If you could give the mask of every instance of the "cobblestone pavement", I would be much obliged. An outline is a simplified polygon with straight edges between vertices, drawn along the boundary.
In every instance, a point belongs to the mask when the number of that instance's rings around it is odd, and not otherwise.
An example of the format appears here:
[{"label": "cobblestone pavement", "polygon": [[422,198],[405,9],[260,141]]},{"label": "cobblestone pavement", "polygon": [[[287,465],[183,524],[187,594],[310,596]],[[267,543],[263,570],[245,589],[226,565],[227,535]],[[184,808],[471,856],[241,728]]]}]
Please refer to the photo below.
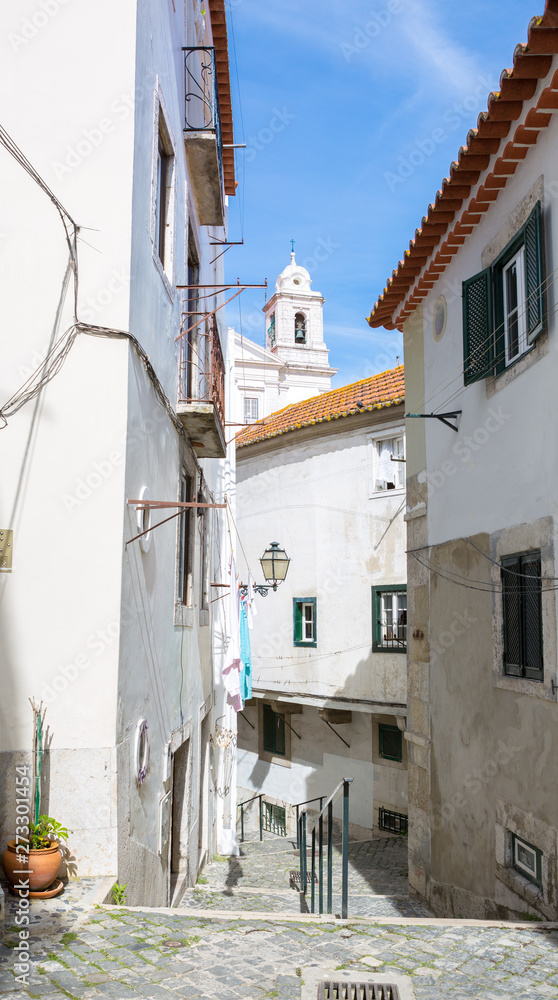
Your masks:
[{"label": "cobblestone pavement", "polygon": [[[196,888],[186,891],[179,904],[181,908],[199,909],[250,910],[259,912],[294,913],[308,913],[310,908],[310,887],[306,896],[292,888],[292,872],[299,869],[299,856],[295,841],[282,838],[270,840],[245,842],[241,845],[241,857],[217,859],[205,868]],[[407,876],[407,840],[399,837],[383,837],[370,841],[349,844],[349,911],[351,916],[429,916],[429,910],[409,895]],[[333,913],[341,913],[341,861],[340,844],[334,846],[333,877]],[[324,851],[324,909],[325,905],[326,856]],[[318,885],[315,887],[315,913],[318,909]],[[308,868],[310,872],[311,857],[308,853]],[[316,857],[316,871],[318,875],[318,861]]]},{"label": "cobblestone pavement", "polygon": [[25,996],[56,1000],[99,997],[123,1000],[259,1000],[269,997],[287,1000],[316,1000],[315,978],[345,977],[373,981],[375,976],[408,977],[417,1000],[547,1000],[558,997],[558,930],[536,927],[444,925],[441,921],[400,921],[388,925],[353,922],[347,926],[309,921],[214,919],[189,916],[169,910],[162,912],[97,907],[77,932],[30,942],[32,971],[28,988],[14,989],[11,948],[3,947],[0,954],[0,995],[3,1000],[22,1000]]}]

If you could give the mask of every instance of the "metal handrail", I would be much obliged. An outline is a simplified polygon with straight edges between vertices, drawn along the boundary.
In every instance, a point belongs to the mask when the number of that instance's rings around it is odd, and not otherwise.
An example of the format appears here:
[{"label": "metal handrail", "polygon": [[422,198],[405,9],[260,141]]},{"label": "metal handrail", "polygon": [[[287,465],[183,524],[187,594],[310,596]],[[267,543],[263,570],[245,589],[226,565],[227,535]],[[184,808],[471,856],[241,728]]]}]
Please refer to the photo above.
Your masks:
[{"label": "metal handrail", "polygon": [[237,808],[241,808],[241,831],[240,842],[244,842],[244,809],[243,807],[256,799],[259,799],[259,838],[261,842],[263,839],[263,829],[262,806],[263,793],[259,793],[251,798],[237,804]]},{"label": "metal handrail", "polygon": [[319,801],[320,803],[320,811],[322,808],[322,804],[324,796],[318,796],[300,803],[293,804],[294,808],[296,808],[296,833],[297,841],[296,845],[298,849],[300,847],[299,830],[299,808],[312,802]]},{"label": "metal handrail", "polygon": [[[312,841],[311,885],[311,912],[315,913],[315,894],[316,860],[315,856],[316,842],[316,828],[318,829],[319,867],[319,913],[323,914],[323,824],[324,814],[327,809],[327,844],[328,856],[327,913],[332,914],[333,839],[333,803],[342,790],[343,794],[342,847],[342,872],[341,917],[346,920],[348,913],[348,838],[349,816],[349,787],[354,778],[344,778],[338,784],[321,809],[311,829]],[[307,865],[307,810],[303,809],[299,819],[298,842],[300,846],[299,854],[301,891],[306,895],[308,878]]]}]

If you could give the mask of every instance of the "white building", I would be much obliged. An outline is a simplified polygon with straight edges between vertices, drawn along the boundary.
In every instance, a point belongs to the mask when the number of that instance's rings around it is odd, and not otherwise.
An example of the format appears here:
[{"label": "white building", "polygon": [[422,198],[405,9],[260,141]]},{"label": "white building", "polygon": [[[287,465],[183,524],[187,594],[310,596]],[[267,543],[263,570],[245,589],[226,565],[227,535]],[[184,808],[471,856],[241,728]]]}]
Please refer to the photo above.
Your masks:
[{"label": "white building", "polygon": [[240,422],[252,422],[288,405],[331,390],[331,379],[338,370],[330,367],[328,357],[329,353],[323,338],[323,304],[325,300],[319,291],[312,290],[310,273],[295,261],[295,255],[292,251],[290,262],[277,278],[274,294],[264,307],[265,323],[265,348],[239,333],[235,333],[235,377],[238,405],[236,419]]},{"label": "white building", "polygon": [[342,777],[353,776],[350,813],[351,835],[365,839],[381,821],[384,828],[405,830],[407,807],[406,745],[403,739],[406,714],[406,624],[404,423],[404,380],[402,367],[290,406],[241,431],[237,437],[237,525],[249,566],[258,582],[263,582],[258,560],[271,541],[278,541],[291,559],[286,581],[258,602],[251,636],[253,696],[239,717],[238,801],[264,793],[266,818],[283,821],[292,833],[295,813],[290,807],[316,796],[328,796]]},{"label": "white building", "polygon": [[555,261],[558,257],[558,119],[558,3],[547,0],[544,15],[530,21],[527,44],[515,47],[512,69],[502,72],[500,93],[488,95],[488,111],[481,114],[406,254],[371,314],[370,325],[396,327],[405,332],[406,404],[410,414],[455,414],[445,418],[454,429],[434,418],[407,420],[409,635],[409,862],[411,883],[440,916],[557,919],[558,909],[558,763],[557,561],[556,386],[558,375]]},{"label": "white building", "polygon": [[178,508],[136,511],[137,501],[224,503],[235,458],[224,446],[224,318],[212,286],[224,279],[210,243],[226,235],[226,196],[235,193],[233,138],[224,0],[171,5],[163,0],[47,6],[26,19],[14,0],[2,7],[6,38],[2,67],[13,94],[1,122],[49,188],[38,184],[1,133],[0,155],[6,198],[0,214],[2,349],[0,403],[5,424],[0,433],[0,534],[5,541],[0,582],[2,680],[0,757],[3,839],[14,835],[15,763],[29,760],[33,737],[30,697],[46,706],[46,748],[42,776],[42,810],[70,829],[69,848],[77,875],[112,875],[127,886],[129,904],[166,904],[195,880],[206,853],[230,848],[234,835],[234,720],[226,706],[220,676],[229,636],[221,602],[214,603],[210,582],[227,580],[228,548],[224,510],[194,507],[155,529]]}]

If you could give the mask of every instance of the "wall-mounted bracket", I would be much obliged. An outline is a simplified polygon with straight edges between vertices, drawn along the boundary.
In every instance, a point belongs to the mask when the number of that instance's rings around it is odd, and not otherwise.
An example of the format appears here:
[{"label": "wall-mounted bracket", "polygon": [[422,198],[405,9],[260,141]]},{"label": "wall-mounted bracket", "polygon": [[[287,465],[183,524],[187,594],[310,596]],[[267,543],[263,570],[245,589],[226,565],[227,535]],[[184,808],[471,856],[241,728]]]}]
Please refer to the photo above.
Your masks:
[{"label": "wall-mounted bracket", "polygon": [[438,414],[433,413],[425,414],[420,414],[406,413],[405,418],[417,418],[428,419],[432,418],[437,419],[456,432],[458,431],[458,427],[450,422],[448,418],[457,420],[457,418],[462,412],[462,410],[457,410]]},{"label": "wall-mounted bracket", "polygon": [[167,501],[145,500],[128,500],[127,504],[136,506],[136,511],[159,509],[164,509],[179,508],[176,512],[157,524],[151,525],[145,530],[126,541],[126,546],[153,530],[172,519],[180,515],[184,509],[191,508],[227,508],[227,503],[218,504],[216,503],[199,503],[198,501],[188,502]]}]

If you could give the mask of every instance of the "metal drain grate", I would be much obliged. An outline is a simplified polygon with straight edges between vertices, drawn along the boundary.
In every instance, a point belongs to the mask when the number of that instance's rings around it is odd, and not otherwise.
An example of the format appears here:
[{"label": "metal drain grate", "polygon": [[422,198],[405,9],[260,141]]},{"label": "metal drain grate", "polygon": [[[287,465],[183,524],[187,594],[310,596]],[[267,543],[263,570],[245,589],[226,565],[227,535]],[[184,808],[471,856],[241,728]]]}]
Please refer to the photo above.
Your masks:
[{"label": "metal drain grate", "polygon": [[368,982],[322,981],[318,987],[317,1000],[400,1000],[400,995],[397,986],[392,984]]},{"label": "metal drain grate", "polygon": [[[300,869],[290,870],[289,874],[290,878],[290,886],[299,890],[300,890],[301,884],[301,878]],[[314,876],[314,883],[318,884],[319,880],[316,874]],[[311,883],[311,873],[309,872],[307,876],[308,882]]]}]

